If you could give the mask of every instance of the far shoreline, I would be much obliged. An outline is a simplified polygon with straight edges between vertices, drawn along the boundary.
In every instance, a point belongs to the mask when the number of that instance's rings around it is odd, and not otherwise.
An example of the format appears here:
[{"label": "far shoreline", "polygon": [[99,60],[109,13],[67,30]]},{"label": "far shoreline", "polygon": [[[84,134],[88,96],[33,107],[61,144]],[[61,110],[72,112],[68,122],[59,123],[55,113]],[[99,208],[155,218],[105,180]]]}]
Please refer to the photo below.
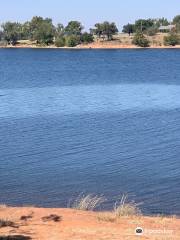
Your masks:
[{"label": "far shoreline", "polygon": [[102,44],[95,45],[91,44],[87,45],[79,45],[75,47],[57,47],[53,45],[49,46],[28,45],[24,45],[20,44],[14,46],[10,45],[4,46],[0,46],[0,49],[53,49],[68,50],[95,50],[95,49],[99,50],[103,49],[102,50],[124,49],[162,49],[180,49],[180,45],[172,46],[154,46],[144,47],[140,47],[133,45],[116,45],[110,44],[106,45]]}]

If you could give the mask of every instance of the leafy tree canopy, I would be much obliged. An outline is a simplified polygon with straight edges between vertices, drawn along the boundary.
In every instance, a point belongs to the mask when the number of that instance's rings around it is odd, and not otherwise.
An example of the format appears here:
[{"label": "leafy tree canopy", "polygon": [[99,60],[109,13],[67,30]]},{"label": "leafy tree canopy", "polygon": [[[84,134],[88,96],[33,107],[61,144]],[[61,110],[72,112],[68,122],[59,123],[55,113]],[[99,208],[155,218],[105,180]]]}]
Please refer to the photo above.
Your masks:
[{"label": "leafy tree canopy", "polygon": [[151,36],[156,34],[158,31],[158,29],[161,25],[166,26],[170,24],[166,18],[160,18],[158,19],[140,19],[135,22],[135,24],[128,24],[123,26],[123,31],[124,33],[128,33],[129,35],[135,32],[143,32]]},{"label": "leafy tree canopy", "polygon": [[14,22],[7,22],[2,25],[2,26],[4,38],[8,43],[9,44],[15,45],[20,38],[21,40],[22,26],[20,23]]},{"label": "leafy tree canopy", "polygon": [[107,38],[107,40],[111,40],[113,39],[113,35],[117,33],[118,31],[118,29],[115,23],[113,22],[111,23],[106,21],[102,23],[99,23],[95,24],[95,29],[91,29],[91,32],[96,35],[100,38],[101,36],[104,40],[104,38]]},{"label": "leafy tree canopy", "polygon": [[0,31],[0,40],[1,42],[4,38],[4,34],[3,31]]},{"label": "leafy tree canopy", "polygon": [[63,24],[59,24],[61,23],[57,24],[56,31],[56,35],[57,37],[62,36],[63,36],[64,32],[64,28]]},{"label": "leafy tree canopy", "polygon": [[152,19],[140,19],[135,22],[135,26],[136,32],[138,31],[142,31],[142,32],[146,31],[146,30],[154,25],[154,20]]},{"label": "leafy tree canopy", "polygon": [[178,15],[174,17],[173,22],[174,24],[178,24],[179,23],[180,25],[180,15]]},{"label": "leafy tree canopy", "polygon": [[161,26],[168,26],[170,23],[167,19],[163,17],[163,18],[154,19],[154,25],[159,28]]},{"label": "leafy tree canopy", "polygon": [[36,16],[35,18],[34,16],[29,25],[31,38],[32,40],[36,40],[38,42],[36,43],[45,44],[47,45],[53,43],[54,36],[55,32],[55,28],[52,22],[52,19],[48,18],[43,19],[42,17],[38,17]]},{"label": "leafy tree canopy", "polygon": [[81,35],[82,33],[83,27],[81,23],[77,21],[70,21],[66,27],[65,27],[64,31],[66,35]]},{"label": "leafy tree canopy", "polygon": [[173,20],[173,24],[176,24],[176,28],[177,32],[180,32],[180,15],[176,15],[178,16],[175,16]]},{"label": "leafy tree canopy", "polygon": [[123,28],[122,32],[124,33],[128,33],[129,35],[135,32],[135,24],[131,24],[127,23],[129,24],[123,26]]}]

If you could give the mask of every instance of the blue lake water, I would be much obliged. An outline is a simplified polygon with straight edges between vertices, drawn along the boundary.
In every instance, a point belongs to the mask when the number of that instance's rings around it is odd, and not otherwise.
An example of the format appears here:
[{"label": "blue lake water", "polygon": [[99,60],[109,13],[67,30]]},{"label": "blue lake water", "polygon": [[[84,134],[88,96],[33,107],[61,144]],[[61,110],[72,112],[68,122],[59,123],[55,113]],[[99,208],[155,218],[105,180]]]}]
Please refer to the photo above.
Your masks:
[{"label": "blue lake water", "polygon": [[123,193],[127,193],[131,201],[142,202],[141,207],[144,213],[151,214],[155,213],[174,214],[180,214],[180,71],[180,50],[92,50],[8,49],[0,49],[0,202],[12,205],[25,205],[30,204],[48,207],[66,207],[70,199],[77,197],[81,193],[89,193],[104,194],[108,200],[104,205],[104,209],[111,209],[117,198]]}]

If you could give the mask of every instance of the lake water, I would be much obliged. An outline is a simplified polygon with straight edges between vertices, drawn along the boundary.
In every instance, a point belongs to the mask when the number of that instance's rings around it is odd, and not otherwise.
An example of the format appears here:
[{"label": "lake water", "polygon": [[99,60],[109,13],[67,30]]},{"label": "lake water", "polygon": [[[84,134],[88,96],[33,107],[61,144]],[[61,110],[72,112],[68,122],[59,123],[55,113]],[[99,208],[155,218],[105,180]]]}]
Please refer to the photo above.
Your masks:
[{"label": "lake water", "polygon": [[141,207],[144,213],[151,214],[157,213],[172,214],[180,214],[180,50],[92,50],[4,49],[0,49],[0,202],[12,205],[33,205],[49,207],[66,207],[70,199],[76,198],[81,193],[89,193],[104,194],[108,200],[103,207],[110,210],[117,198],[124,193],[129,194],[129,200],[134,200],[142,203]]}]

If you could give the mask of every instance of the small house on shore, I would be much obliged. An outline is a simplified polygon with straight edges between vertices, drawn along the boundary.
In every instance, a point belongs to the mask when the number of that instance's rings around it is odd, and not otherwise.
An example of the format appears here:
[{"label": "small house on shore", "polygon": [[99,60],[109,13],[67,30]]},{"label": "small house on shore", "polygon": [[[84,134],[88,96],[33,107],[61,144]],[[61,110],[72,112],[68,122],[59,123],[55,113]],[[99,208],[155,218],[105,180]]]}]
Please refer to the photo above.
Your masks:
[{"label": "small house on shore", "polygon": [[160,26],[159,29],[160,32],[169,32],[175,29],[176,29],[176,25],[169,25],[165,26]]}]

